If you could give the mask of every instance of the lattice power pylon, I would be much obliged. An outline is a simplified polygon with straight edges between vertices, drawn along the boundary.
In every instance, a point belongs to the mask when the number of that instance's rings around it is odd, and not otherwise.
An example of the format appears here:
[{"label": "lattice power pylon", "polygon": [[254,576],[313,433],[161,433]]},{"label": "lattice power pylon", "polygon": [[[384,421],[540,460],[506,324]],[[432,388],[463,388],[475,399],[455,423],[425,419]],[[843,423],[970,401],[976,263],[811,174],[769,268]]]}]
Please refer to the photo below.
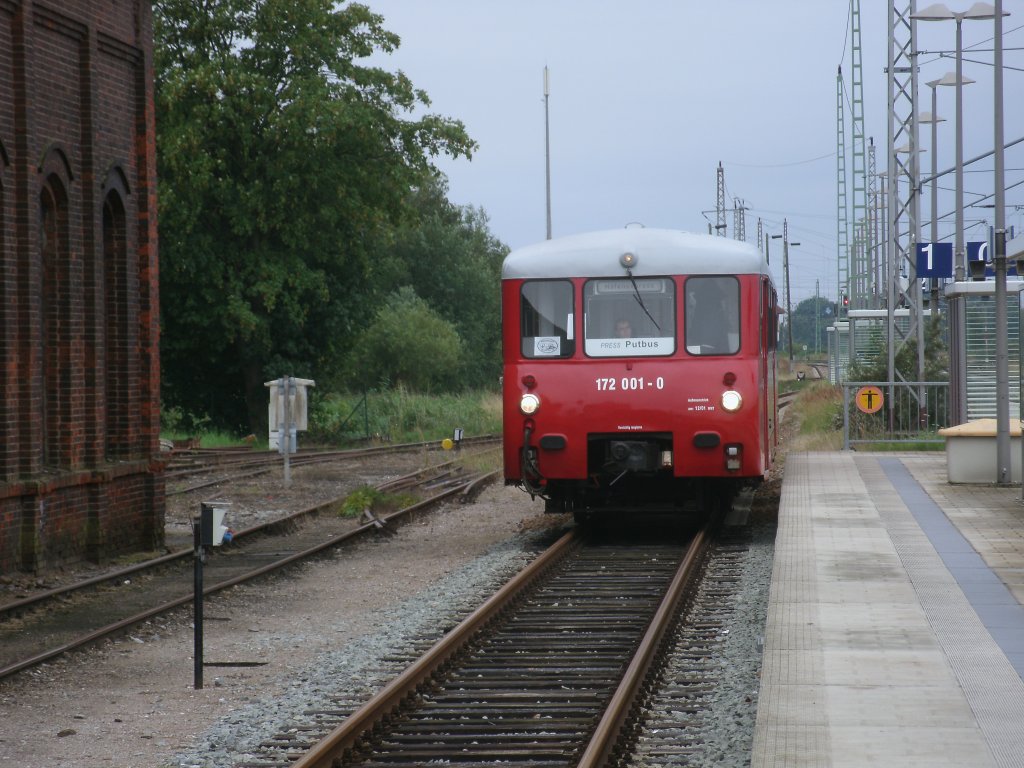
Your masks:
[{"label": "lattice power pylon", "polygon": [[[919,159],[918,154],[919,145],[915,104],[917,100],[916,53],[914,42],[916,35],[916,22],[912,17],[916,10],[916,0],[894,0],[889,19],[889,48],[887,74],[889,99],[888,142],[888,233],[889,263],[887,287],[889,374],[890,383],[900,379],[922,381],[924,376],[924,339],[920,299],[920,288],[913,257],[914,245],[919,238],[920,202],[918,178]],[[911,339],[917,339],[917,372],[896,371],[895,353]],[[901,334],[895,323],[894,314],[897,305],[909,309],[909,322],[906,334]],[[904,271],[907,276],[906,283],[900,279]]]},{"label": "lattice power pylon", "polygon": [[734,239],[746,242],[745,225],[745,205],[743,200],[735,197],[733,200],[734,226],[733,224]]},{"label": "lattice power pylon", "polygon": [[[841,65],[837,71],[837,227],[837,289],[841,298],[849,293],[849,221],[848,187],[846,173],[845,109],[844,105],[842,71]],[[842,319],[846,312],[844,302],[840,300],[837,304],[836,320]]]},{"label": "lattice power pylon", "polygon": [[724,177],[724,169],[720,160],[717,169],[716,219],[715,233],[720,236],[726,236],[725,188]]},{"label": "lattice power pylon", "polygon": [[885,273],[882,267],[881,253],[880,248],[881,243],[879,223],[880,219],[876,154],[876,148],[873,139],[869,139],[867,171],[867,207],[866,211],[867,229],[867,238],[866,247],[868,256],[870,296],[869,307],[873,309],[878,309],[882,307],[881,286],[885,286]]},{"label": "lattice power pylon", "polygon": [[850,97],[852,152],[852,173],[849,180],[852,184],[852,196],[849,200],[854,228],[853,249],[850,254],[851,264],[850,309],[870,308],[870,296],[875,292],[871,281],[870,260],[866,235],[868,230],[866,218],[867,204],[867,178],[864,115],[863,78],[859,0],[851,0],[851,82]]}]

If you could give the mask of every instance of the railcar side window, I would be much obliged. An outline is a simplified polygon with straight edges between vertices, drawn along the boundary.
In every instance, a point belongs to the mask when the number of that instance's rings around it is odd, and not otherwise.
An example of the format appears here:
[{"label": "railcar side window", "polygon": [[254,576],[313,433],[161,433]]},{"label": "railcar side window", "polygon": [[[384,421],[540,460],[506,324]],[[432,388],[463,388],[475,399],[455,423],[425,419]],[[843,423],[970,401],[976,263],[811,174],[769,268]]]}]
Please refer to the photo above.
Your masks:
[{"label": "railcar side window", "polygon": [[575,349],[573,322],[574,311],[572,282],[567,281],[533,281],[522,284],[520,309],[521,323],[521,354],[527,358],[559,358],[572,356]]},{"label": "railcar side window", "polygon": [[632,280],[623,278],[589,280],[584,287],[585,354],[591,357],[663,356],[673,354],[676,348],[675,297],[675,285],[670,277],[643,277]]},{"label": "railcar side window", "polygon": [[730,276],[689,277],[685,284],[685,344],[688,352],[695,355],[729,355],[737,353],[740,347],[740,295],[738,279]]}]

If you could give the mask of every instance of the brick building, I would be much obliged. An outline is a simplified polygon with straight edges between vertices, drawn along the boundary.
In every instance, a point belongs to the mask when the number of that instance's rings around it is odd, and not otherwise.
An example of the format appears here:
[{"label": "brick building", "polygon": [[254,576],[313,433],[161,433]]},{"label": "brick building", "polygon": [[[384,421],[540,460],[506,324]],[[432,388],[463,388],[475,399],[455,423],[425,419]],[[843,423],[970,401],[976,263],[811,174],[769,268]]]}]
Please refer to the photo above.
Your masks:
[{"label": "brick building", "polygon": [[119,553],[158,546],[163,543],[164,481],[159,456],[159,386],[155,150],[153,109],[152,16],[149,0],[0,0],[0,423],[0,572],[39,572],[64,561],[102,561]]}]

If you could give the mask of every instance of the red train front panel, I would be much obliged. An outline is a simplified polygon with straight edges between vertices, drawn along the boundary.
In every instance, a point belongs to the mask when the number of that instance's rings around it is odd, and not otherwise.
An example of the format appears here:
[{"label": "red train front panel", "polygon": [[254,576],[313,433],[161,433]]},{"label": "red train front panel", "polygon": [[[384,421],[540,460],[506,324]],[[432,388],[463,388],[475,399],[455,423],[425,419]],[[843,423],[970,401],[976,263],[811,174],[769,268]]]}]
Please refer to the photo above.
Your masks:
[{"label": "red train front panel", "polygon": [[770,331],[761,320],[774,294],[766,277],[758,274],[634,275],[553,279],[510,279],[503,282],[505,372],[504,381],[505,478],[549,498],[552,510],[598,507],[640,497],[672,505],[699,491],[697,480],[718,479],[723,482],[762,477],[770,466],[774,436],[774,417],[766,417],[775,402],[766,389],[773,381]]}]

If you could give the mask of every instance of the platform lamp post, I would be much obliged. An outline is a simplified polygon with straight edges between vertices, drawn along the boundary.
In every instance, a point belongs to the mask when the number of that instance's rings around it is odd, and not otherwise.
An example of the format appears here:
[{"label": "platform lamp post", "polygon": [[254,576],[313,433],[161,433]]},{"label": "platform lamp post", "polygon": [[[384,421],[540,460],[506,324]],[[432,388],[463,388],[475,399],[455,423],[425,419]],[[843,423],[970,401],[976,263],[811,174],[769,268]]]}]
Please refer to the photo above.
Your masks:
[{"label": "platform lamp post", "polygon": [[994,239],[994,257],[996,308],[997,446],[997,485],[1009,485],[1012,481],[1009,418],[1008,343],[1006,296],[1007,264],[1005,210],[1005,183],[1003,89],[1003,16],[1010,15],[1002,11],[1002,0],[996,0],[993,10],[994,30],[993,82],[994,120],[994,201],[995,206]]},{"label": "platform lamp post", "polygon": [[[937,150],[937,124],[946,120],[937,115],[937,86],[951,84],[943,82],[948,78],[955,78],[955,73],[948,73],[943,78],[927,82],[927,86],[931,89],[931,112],[921,114],[917,122],[924,124],[930,124],[931,177],[930,202],[931,219],[929,240],[933,243],[938,242],[938,211]],[[933,277],[931,287],[931,315],[935,315],[937,311],[938,299],[938,280]]]},{"label": "platform lamp post", "polygon": [[[963,101],[962,86],[975,81],[963,77],[962,68],[963,58],[962,23],[964,19],[982,20],[994,18],[994,7],[988,3],[976,2],[965,12],[952,12],[944,3],[936,3],[912,15],[912,19],[923,21],[956,21],[956,34],[955,79],[953,83],[956,95],[955,223],[954,272],[956,282],[963,282],[966,276],[966,251],[964,231],[963,174]],[[966,297],[961,296],[954,298],[957,310],[954,314],[956,321],[956,366],[950,375],[956,377],[956,385],[958,413],[953,415],[953,419],[957,424],[966,421]]]}]

